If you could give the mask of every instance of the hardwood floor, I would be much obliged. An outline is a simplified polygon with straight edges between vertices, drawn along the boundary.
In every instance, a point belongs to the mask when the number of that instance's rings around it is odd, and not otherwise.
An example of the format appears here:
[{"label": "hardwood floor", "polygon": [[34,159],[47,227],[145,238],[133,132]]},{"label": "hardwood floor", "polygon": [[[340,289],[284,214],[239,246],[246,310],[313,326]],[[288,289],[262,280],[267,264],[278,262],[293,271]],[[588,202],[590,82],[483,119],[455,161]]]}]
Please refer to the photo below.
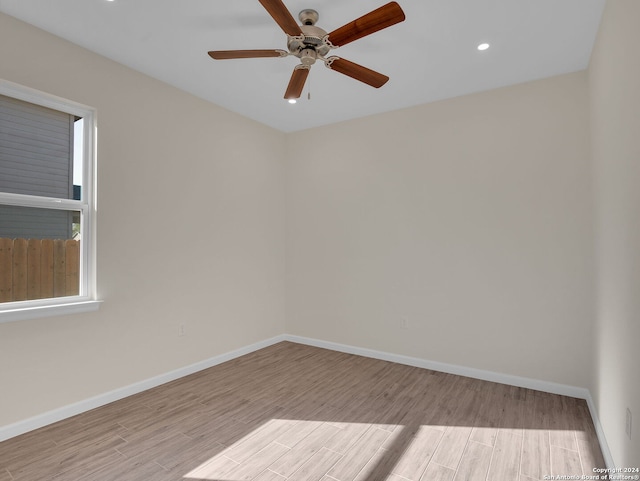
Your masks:
[{"label": "hardwood floor", "polygon": [[592,467],[605,467],[585,401],[300,345],[284,342],[4,442],[0,444],[0,481],[194,481],[201,480],[311,481],[416,481],[505,480],[526,481],[542,479],[546,475],[592,475]]}]

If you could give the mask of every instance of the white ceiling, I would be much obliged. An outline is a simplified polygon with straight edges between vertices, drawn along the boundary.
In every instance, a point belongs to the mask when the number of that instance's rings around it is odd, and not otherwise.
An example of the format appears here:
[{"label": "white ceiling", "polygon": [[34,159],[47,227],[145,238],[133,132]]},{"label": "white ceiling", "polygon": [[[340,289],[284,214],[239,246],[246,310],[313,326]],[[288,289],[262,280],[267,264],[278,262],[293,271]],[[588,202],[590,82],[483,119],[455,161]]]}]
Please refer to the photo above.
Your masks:
[{"label": "white ceiling", "polygon": [[[257,0],[0,0],[0,11],[18,18],[114,60],[214,103],[285,132],[289,132],[579,70],[586,68],[606,0],[398,0],[406,15],[406,21],[330,52],[389,76],[391,80],[379,90],[326,68],[320,61],[313,66],[303,96],[297,104],[291,105],[282,99],[292,71],[298,60],[294,57],[214,61],[206,53],[210,50],[243,49],[286,49],[286,36]],[[321,14],[317,26],[331,31],[384,4],[389,0],[284,0],[295,19],[301,9],[312,8]],[[475,47],[482,42],[491,43],[490,50],[479,52]]]}]

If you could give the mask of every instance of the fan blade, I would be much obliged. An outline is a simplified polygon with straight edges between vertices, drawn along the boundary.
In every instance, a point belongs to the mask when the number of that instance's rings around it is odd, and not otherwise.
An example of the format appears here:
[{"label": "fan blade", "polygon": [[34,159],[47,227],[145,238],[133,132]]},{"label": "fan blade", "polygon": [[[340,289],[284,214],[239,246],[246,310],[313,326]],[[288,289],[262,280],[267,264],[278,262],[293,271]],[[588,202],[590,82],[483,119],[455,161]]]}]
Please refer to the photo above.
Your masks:
[{"label": "fan blade", "polygon": [[330,57],[326,63],[327,67],[331,69],[367,84],[378,89],[385,84],[389,79],[389,77],[350,61],[337,57]]},{"label": "fan blade", "polygon": [[216,60],[233,59],[255,58],[272,57],[283,57],[288,55],[284,50],[228,50],[224,51],[208,51],[209,56]]},{"label": "fan blade", "polygon": [[299,65],[294,68],[291,78],[284,96],[285,99],[296,99],[300,97],[310,70],[309,68]]},{"label": "fan blade", "polygon": [[259,0],[262,5],[286,34],[290,36],[299,36],[303,34],[299,26],[287,8],[281,0]]},{"label": "fan blade", "polygon": [[342,46],[383,29],[405,20],[405,14],[397,2],[391,2],[335,30],[328,34],[328,43],[335,47]]}]

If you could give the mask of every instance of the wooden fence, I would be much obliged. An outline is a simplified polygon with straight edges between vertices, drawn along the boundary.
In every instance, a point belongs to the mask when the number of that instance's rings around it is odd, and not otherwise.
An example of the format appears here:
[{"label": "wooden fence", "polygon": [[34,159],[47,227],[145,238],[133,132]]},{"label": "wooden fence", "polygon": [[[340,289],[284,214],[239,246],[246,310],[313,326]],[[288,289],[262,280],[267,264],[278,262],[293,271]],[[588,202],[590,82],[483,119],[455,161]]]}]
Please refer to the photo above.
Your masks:
[{"label": "wooden fence", "polygon": [[80,259],[80,248],[79,241],[72,240],[32,239],[18,239],[0,238],[0,302],[7,302],[79,295]]}]

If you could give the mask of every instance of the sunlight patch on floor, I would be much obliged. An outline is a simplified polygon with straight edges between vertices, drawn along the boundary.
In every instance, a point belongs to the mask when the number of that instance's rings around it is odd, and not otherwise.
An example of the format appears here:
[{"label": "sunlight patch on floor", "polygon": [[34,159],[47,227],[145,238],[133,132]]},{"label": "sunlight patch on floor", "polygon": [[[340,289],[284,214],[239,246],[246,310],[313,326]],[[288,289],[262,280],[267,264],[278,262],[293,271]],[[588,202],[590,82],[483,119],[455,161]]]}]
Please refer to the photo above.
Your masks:
[{"label": "sunlight patch on floor", "polygon": [[[313,463],[305,463],[305,456],[311,461],[316,454],[315,462],[324,457],[329,462],[332,453],[337,460],[340,455],[324,447],[325,441],[332,438],[346,447],[354,443],[370,428],[379,428],[388,434],[388,443],[397,437],[401,429],[394,425],[380,424],[315,421],[284,419],[272,419],[267,422],[183,476],[184,479],[239,481],[252,478],[269,468],[281,476],[287,476],[300,469],[311,468]],[[382,448],[376,450],[364,470],[373,469],[387,451]],[[297,448],[301,453],[293,453]],[[290,459],[286,457],[290,453]]]},{"label": "sunlight patch on floor", "polygon": [[[490,459],[494,459],[495,469],[516,472],[522,463],[537,476],[548,475],[554,463],[567,469],[572,473],[583,473],[578,456],[578,442],[582,432],[558,429],[549,431],[522,427],[500,428],[487,426],[398,424],[382,424],[284,419],[270,419],[183,476],[184,480],[213,481],[237,481],[250,480],[261,481],[315,479],[351,479],[355,481],[364,481],[368,479],[407,480],[425,480],[439,470],[441,475],[451,476],[458,468],[464,473],[478,468],[487,474]],[[523,449],[528,452],[543,452],[551,439],[551,455],[542,460],[521,460]],[[480,459],[484,460],[481,466],[477,464]]]}]

